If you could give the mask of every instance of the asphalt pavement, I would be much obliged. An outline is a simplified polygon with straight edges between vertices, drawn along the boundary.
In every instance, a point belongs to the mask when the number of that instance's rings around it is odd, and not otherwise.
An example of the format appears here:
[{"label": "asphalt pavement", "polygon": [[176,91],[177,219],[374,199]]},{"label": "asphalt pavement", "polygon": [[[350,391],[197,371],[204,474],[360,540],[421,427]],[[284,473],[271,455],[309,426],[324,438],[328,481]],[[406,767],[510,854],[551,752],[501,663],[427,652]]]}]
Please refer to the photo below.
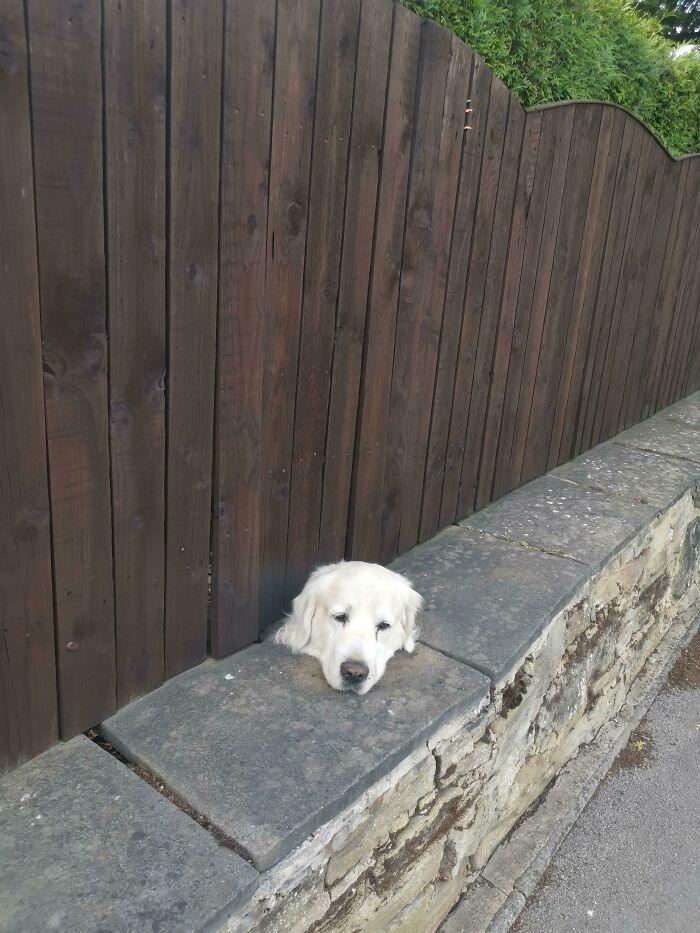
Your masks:
[{"label": "asphalt pavement", "polygon": [[665,685],[556,854],[510,933],[700,933],[700,632],[677,660]]}]

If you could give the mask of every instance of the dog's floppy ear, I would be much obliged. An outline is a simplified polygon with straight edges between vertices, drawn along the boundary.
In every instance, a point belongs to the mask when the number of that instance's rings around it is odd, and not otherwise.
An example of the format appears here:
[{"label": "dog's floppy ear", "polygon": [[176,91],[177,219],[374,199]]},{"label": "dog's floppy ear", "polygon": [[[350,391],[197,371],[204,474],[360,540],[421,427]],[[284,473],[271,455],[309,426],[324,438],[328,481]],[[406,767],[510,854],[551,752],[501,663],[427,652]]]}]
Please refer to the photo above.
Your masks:
[{"label": "dog's floppy ear", "polygon": [[288,646],[293,653],[303,652],[311,637],[313,619],[318,607],[319,578],[325,574],[332,567],[321,567],[312,573],[302,591],[292,602],[292,613],[289,619],[278,631],[275,636],[275,642]]},{"label": "dog's floppy ear", "polygon": [[416,622],[417,617],[423,606],[423,599],[412,587],[410,583],[406,578],[401,577],[405,585],[402,592],[403,608],[403,621],[402,619],[404,637],[402,646],[404,650],[410,653],[414,650],[416,640],[418,636],[418,630]]}]

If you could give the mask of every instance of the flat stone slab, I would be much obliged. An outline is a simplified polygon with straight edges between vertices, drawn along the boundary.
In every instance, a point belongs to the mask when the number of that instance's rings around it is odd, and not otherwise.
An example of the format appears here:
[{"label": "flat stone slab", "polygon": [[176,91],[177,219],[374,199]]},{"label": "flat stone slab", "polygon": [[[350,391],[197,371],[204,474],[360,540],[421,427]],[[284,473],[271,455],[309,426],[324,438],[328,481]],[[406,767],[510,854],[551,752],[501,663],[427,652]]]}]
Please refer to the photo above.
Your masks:
[{"label": "flat stone slab", "polygon": [[487,702],[490,683],[481,673],[421,646],[412,657],[403,653],[392,659],[381,682],[366,696],[335,692],[327,684],[316,659],[290,655],[284,647],[267,643],[253,646],[225,660],[208,662],[171,680],[150,695],[128,706],[102,725],[106,736],[128,757],[154,772],[176,793],[244,848],[259,870],[267,869],[324,823],[333,818],[423,742],[445,721]]},{"label": "flat stone slab", "polygon": [[574,561],[554,556],[485,534],[468,527],[452,526],[426,543],[401,556],[391,567],[409,578],[426,601],[426,612],[421,623],[420,641],[450,656],[475,665],[498,683],[519,662],[553,616],[568,602],[588,576],[586,568]]},{"label": "flat stone slab", "polygon": [[257,872],[237,854],[218,845],[211,835],[110,755],[82,735],[65,744],[59,745],[0,780],[0,929],[5,933],[26,933],[43,930],[155,933],[197,930],[227,908],[248,898],[259,881]]},{"label": "flat stone slab", "polygon": [[[679,418],[680,406],[674,406],[665,410],[660,414],[619,434],[615,439],[619,443],[654,451],[658,453],[680,458],[700,464],[700,428],[694,426],[687,420],[689,408],[685,408],[686,414],[683,419]],[[696,474],[700,477],[700,465]]]},{"label": "flat stone slab", "polygon": [[697,475],[697,469],[693,463],[648,451],[611,442],[606,442],[572,461],[554,470],[550,475],[573,482],[594,487],[610,495],[650,505],[659,510],[669,507],[690,487]]},{"label": "flat stone slab", "polygon": [[654,505],[614,498],[599,491],[549,475],[538,478],[460,523],[464,527],[475,528],[506,539],[579,561],[593,571],[650,521],[656,512]]},{"label": "flat stone slab", "polygon": [[684,421],[700,429],[700,391],[678,402],[664,410],[661,414],[674,419]]}]

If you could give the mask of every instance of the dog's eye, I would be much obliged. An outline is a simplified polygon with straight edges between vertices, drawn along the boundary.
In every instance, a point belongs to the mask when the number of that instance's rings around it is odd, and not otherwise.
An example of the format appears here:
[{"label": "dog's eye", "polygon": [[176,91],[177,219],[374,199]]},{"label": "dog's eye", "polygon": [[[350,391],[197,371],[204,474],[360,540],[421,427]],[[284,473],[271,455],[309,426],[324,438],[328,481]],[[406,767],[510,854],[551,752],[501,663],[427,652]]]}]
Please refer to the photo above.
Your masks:
[{"label": "dog's eye", "polygon": [[388,629],[391,627],[389,623],[382,621],[376,625],[376,630],[379,631],[383,631]]},{"label": "dog's eye", "polygon": [[347,613],[341,612],[334,614],[333,618],[341,624],[345,624],[348,619]]}]

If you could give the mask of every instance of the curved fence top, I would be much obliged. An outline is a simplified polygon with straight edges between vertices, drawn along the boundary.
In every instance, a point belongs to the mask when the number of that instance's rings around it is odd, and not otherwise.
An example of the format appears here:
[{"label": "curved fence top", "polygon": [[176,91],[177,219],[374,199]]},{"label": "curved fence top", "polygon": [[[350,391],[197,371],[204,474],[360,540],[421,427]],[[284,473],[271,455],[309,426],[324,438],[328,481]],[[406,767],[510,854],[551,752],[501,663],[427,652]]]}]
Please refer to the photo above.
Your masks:
[{"label": "curved fence top", "polygon": [[477,55],[445,30],[386,0],[162,0],[81,5],[0,0],[0,27],[6,52],[0,71],[0,289],[5,298],[0,361],[3,442],[0,447],[0,610],[7,649],[0,653],[0,771],[71,735],[211,653],[224,655],[251,643],[283,610],[315,564],[347,557],[386,562],[444,527],[700,386],[700,159],[673,160],[636,118],[620,107],[594,102],[524,109]]}]

